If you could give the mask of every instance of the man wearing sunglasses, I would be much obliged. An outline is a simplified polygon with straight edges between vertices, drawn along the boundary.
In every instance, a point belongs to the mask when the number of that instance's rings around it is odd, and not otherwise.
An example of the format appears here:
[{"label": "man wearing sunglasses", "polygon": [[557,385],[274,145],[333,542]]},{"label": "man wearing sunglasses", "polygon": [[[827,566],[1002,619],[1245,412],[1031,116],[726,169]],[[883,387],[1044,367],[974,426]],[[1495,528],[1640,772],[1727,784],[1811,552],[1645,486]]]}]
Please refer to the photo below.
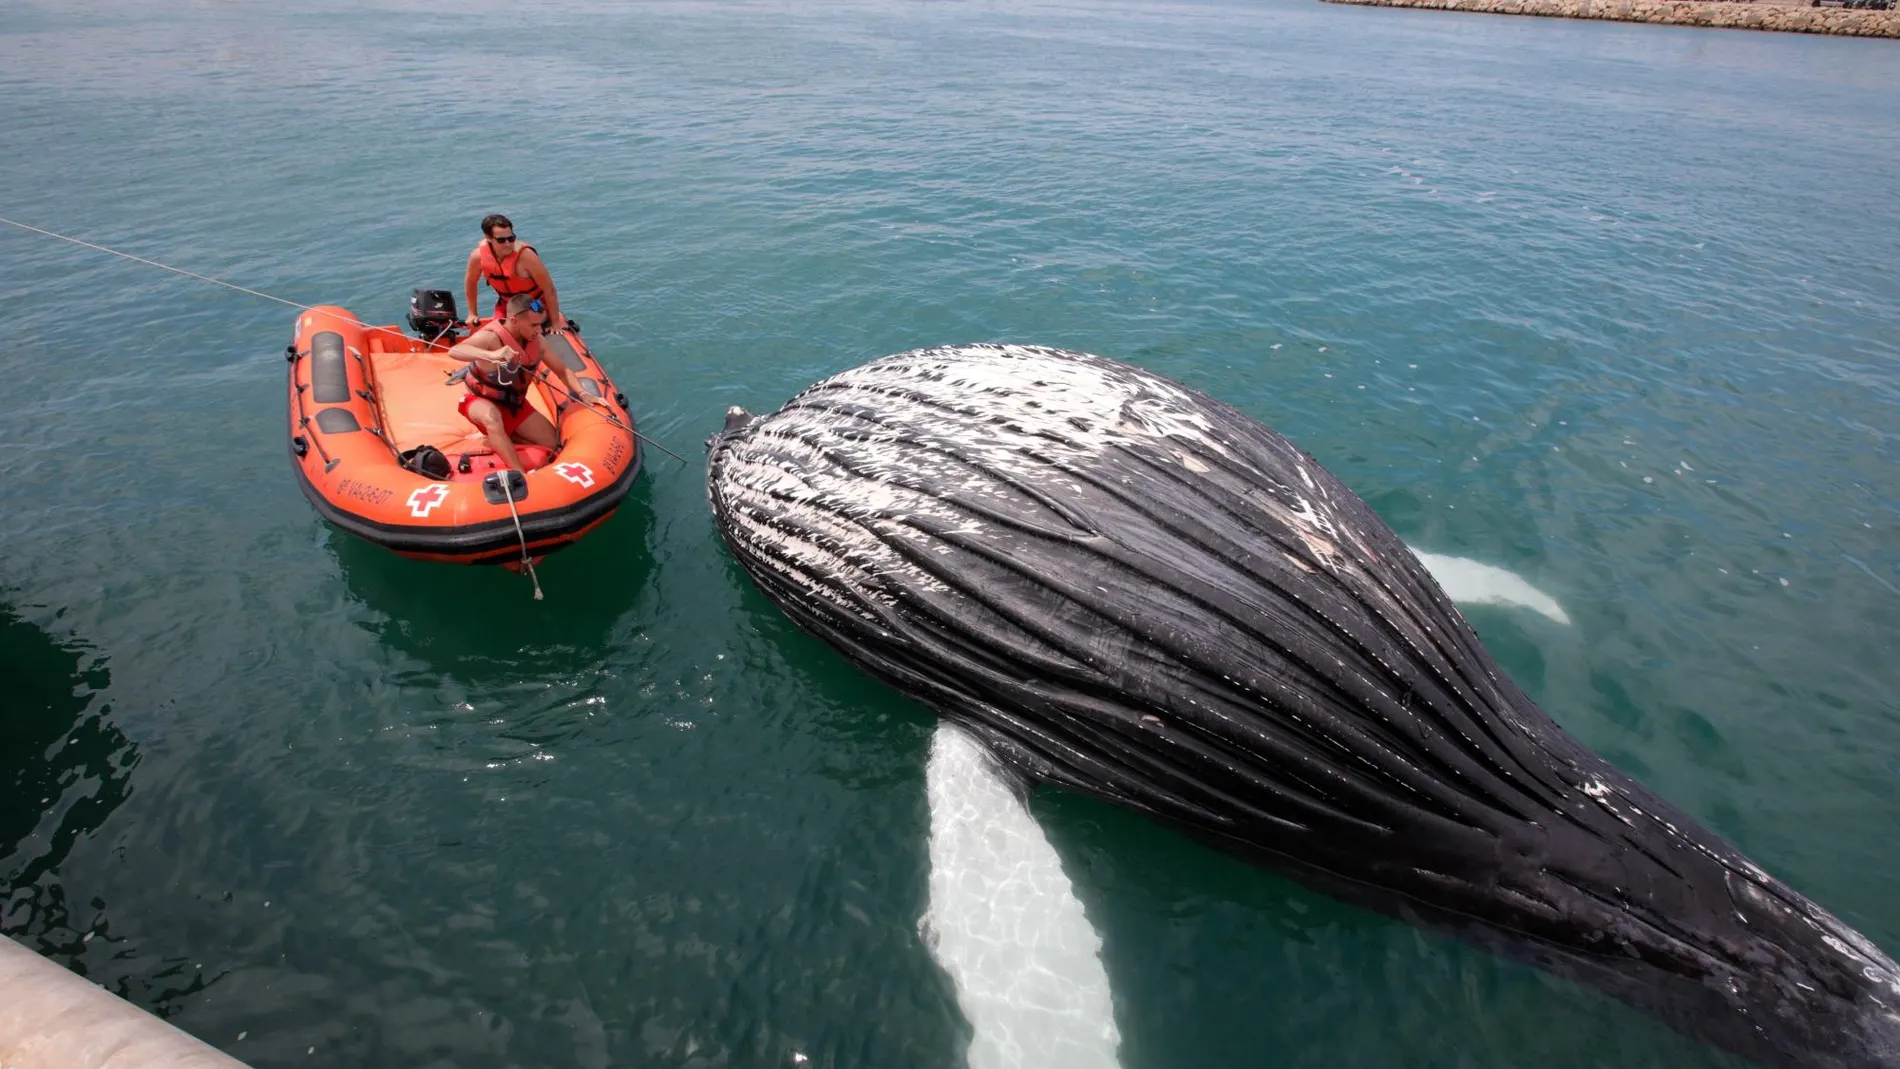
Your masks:
[{"label": "man wearing sunglasses", "polygon": [[487,324],[448,351],[448,356],[470,363],[463,380],[468,392],[459,405],[458,412],[485,433],[492,448],[512,470],[524,471],[514,445],[516,441],[556,448],[560,441],[555,426],[528,403],[527,390],[539,368],[545,366],[564,381],[568,397],[611,412],[604,398],[587,397],[574,371],[557,359],[545,359],[541,336],[548,323],[548,309],[541,299],[518,293],[504,299],[503,316]]},{"label": "man wearing sunglasses", "polygon": [[465,273],[465,294],[470,327],[480,322],[477,300],[478,282],[484,277],[497,294],[495,317],[503,315],[503,302],[517,294],[544,300],[550,312],[548,322],[557,330],[568,322],[560,314],[558,296],[544,263],[535,249],[519,240],[509,219],[502,214],[490,214],[481,221],[484,238],[470,254]]}]

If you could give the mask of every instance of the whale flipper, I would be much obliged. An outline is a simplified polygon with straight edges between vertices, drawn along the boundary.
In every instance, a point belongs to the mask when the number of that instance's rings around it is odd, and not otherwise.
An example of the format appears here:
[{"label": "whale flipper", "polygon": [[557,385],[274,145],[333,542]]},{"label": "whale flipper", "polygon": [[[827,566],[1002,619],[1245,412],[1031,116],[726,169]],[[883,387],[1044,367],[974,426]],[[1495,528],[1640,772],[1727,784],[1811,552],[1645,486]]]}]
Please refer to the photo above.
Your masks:
[{"label": "whale flipper", "polygon": [[1430,573],[1451,600],[1457,604],[1490,605],[1528,609],[1566,627],[1572,621],[1557,601],[1519,576],[1505,569],[1464,558],[1414,550],[1414,554]]},{"label": "whale flipper", "polygon": [[1098,934],[1089,922],[1054,849],[990,754],[963,730],[944,722],[934,735],[926,776],[930,816],[930,905],[919,927],[933,956],[950,975],[974,1034],[968,1055],[970,1069],[1116,1069],[1119,1040]]}]

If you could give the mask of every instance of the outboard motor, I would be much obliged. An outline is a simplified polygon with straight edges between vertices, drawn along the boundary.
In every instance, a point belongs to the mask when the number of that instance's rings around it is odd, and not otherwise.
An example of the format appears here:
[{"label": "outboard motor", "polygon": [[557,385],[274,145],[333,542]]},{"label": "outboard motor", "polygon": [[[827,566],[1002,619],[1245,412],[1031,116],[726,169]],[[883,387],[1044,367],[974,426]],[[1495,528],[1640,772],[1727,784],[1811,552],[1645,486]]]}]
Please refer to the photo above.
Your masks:
[{"label": "outboard motor", "polygon": [[411,296],[408,322],[411,328],[426,341],[433,342],[444,340],[454,341],[460,322],[453,294],[449,291],[422,289],[414,289]]}]

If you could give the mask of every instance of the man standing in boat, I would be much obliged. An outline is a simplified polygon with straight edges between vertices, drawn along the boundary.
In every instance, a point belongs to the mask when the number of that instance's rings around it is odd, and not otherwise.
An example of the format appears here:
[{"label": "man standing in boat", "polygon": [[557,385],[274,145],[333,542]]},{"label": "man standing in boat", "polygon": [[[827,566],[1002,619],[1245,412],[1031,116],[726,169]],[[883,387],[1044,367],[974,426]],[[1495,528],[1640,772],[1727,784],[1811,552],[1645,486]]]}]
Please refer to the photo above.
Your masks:
[{"label": "man standing in boat", "polygon": [[464,282],[468,322],[471,328],[480,322],[477,299],[479,281],[484,277],[497,294],[495,317],[503,315],[503,302],[514,294],[543,299],[549,311],[548,321],[556,330],[565,327],[566,319],[561,316],[558,295],[544,263],[534,247],[520,242],[509,219],[502,214],[489,214],[481,222],[484,239],[472,250],[467,263]]},{"label": "man standing in boat", "polygon": [[550,318],[543,299],[519,293],[504,299],[501,317],[476,330],[470,337],[448,350],[447,356],[470,363],[463,380],[468,392],[459,405],[458,412],[485,433],[492,448],[511,469],[525,472],[513,444],[518,441],[554,449],[559,445],[558,433],[552,423],[528,403],[527,389],[543,365],[564,381],[569,400],[581,401],[611,412],[605,399],[586,395],[575,372],[557,359],[546,359],[541,338]]}]

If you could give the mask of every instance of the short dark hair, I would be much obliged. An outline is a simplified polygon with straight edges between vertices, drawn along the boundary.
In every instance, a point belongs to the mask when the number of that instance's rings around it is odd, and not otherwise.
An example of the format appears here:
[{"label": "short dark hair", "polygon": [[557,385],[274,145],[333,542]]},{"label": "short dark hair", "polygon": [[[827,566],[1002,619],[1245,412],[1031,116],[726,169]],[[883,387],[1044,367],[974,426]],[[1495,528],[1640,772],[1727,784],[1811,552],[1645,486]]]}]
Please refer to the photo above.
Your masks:
[{"label": "short dark hair", "polygon": [[535,295],[524,293],[520,293],[509,296],[505,306],[505,314],[510,317],[521,315],[529,311],[529,307],[539,299]]},{"label": "short dark hair", "polygon": [[497,213],[486,216],[481,223],[482,232],[486,236],[492,236],[495,228],[504,227],[512,231],[514,227],[511,221],[504,215]]}]

